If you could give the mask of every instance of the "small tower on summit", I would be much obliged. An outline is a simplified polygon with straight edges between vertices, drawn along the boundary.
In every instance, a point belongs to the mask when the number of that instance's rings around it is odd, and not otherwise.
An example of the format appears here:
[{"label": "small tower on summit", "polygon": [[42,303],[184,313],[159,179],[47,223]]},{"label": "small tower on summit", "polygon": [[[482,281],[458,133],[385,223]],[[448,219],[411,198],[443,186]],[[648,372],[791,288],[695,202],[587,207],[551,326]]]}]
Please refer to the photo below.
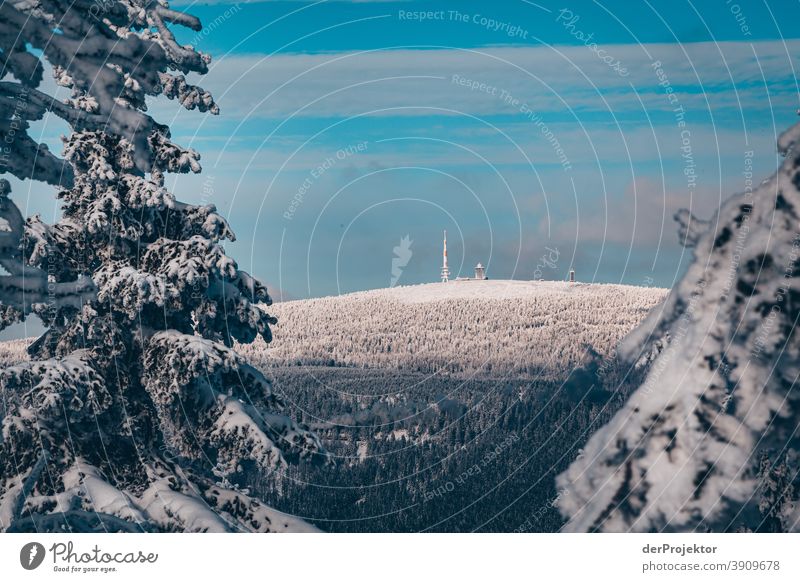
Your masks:
[{"label": "small tower on summit", "polygon": [[571,283],[575,283],[575,272],[574,268],[571,267],[569,273],[569,282]]},{"label": "small tower on summit", "polygon": [[441,282],[449,282],[450,273],[448,265],[447,246],[446,230],[444,231],[443,250],[443,265],[441,271]]},{"label": "small tower on summit", "polygon": [[476,265],[475,270],[475,277],[473,277],[477,280],[485,280],[487,279],[485,271],[485,267],[480,262]]}]

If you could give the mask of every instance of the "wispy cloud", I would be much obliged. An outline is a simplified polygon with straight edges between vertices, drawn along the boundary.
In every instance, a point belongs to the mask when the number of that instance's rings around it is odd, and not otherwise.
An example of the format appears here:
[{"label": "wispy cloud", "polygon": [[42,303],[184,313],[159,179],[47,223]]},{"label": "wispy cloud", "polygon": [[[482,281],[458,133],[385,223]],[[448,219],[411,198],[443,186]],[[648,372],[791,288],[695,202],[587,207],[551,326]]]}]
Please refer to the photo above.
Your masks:
[{"label": "wispy cloud", "polygon": [[[608,46],[608,52],[623,62],[630,74],[624,77],[613,73],[594,53],[581,46],[504,47],[480,49],[400,49],[324,54],[239,55],[219,58],[202,83],[216,94],[228,119],[310,117],[345,117],[364,114],[388,116],[473,115],[519,115],[521,103],[536,112],[566,115],[605,112],[612,116],[643,110],[654,113],[671,111],[672,105],[665,97],[664,79],[657,76],[653,61],[660,62],[668,83],[685,109],[702,113],[762,107],[768,96],[774,108],[796,107],[798,99],[793,70],[799,69],[800,41],[769,41],[753,43],[742,42]],[[769,79],[768,91],[763,79]]]}]

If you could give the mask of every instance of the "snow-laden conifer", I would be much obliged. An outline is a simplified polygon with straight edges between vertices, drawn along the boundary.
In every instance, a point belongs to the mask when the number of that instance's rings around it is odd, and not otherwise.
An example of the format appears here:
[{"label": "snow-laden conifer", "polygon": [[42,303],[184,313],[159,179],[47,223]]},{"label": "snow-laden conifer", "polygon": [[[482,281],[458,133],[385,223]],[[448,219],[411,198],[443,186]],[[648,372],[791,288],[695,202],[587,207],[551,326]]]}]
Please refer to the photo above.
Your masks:
[{"label": "snow-laden conifer", "polygon": [[[694,248],[694,262],[660,308],[626,339],[620,352],[632,362],[656,354],[645,381],[611,422],[594,435],[584,449],[584,455],[557,479],[559,488],[570,492],[559,500],[569,531],[726,530],[748,522],[746,515],[758,515],[759,460],[768,450],[783,456],[800,448],[797,427],[800,405],[797,382],[800,371],[800,337],[796,331],[800,314],[800,153],[800,123],[781,135],[778,146],[785,158],[777,173],[753,190],[728,198],[711,222],[692,225],[689,213],[679,213],[682,237]],[[793,532],[800,528],[800,504],[782,504],[780,522]],[[785,492],[777,491],[772,496],[780,499]]]},{"label": "snow-laden conifer", "polygon": [[[247,471],[278,471],[288,460],[325,460],[318,438],[281,413],[283,405],[264,376],[231,349],[233,342],[270,341],[273,318],[262,308],[272,303],[265,287],[227,256],[221,244],[235,235],[213,206],[180,203],[164,186],[165,172],[200,172],[199,153],[171,143],[169,129],[146,114],[145,97],[163,94],[190,109],[218,113],[210,94],[186,82],[185,73],[206,71],[209,57],[176,42],[169,25],[201,29],[198,19],[172,10],[163,1],[125,0],[99,3],[87,1],[19,0],[0,4],[0,128],[14,144],[2,171],[58,185],[63,214],[54,225],[32,216],[26,223],[8,198],[6,181],[0,193],[0,259],[9,276],[0,280],[1,316],[5,324],[35,312],[48,330],[28,348],[31,360],[0,370],[0,530],[69,531],[277,531],[310,529],[307,524],[275,512],[237,485]],[[48,112],[66,120],[74,131],[64,139],[64,159],[57,158],[25,133],[30,123]],[[42,59],[50,65],[58,84],[71,89],[70,99],[60,103],[39,90],[44,68]]]}]

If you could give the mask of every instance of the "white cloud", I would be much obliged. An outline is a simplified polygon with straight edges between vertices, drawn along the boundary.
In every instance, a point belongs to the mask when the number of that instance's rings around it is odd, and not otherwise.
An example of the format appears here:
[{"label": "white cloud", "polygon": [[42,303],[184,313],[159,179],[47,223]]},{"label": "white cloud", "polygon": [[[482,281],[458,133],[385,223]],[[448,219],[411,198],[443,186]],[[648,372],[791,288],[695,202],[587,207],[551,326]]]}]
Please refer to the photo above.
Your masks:
[{"label": "white cloud", "polygon": [[[792,68],[798,68],[799,41],[742,42],[634,45],[608,45],[607,52],[620,60],[631,74],[624,77],[615,73],[584,46],[526,47],[424,50],[403,49],[323,54],[236,55],[219,57],[202,83],[216,95],[227,119],[309,117],[345,117],[370,112],[374,115],[412,116],[461,113],[481,116],[502,114],[519,115],[522,104],[544,114],[593,111],[620,114],[642,110],[631,85],[637,90],[648,112],[664,112],[672,109],[651,63],[658,59],[681,105],[690,112],[699,112],[761,108],[769,104],[764,79],[769,81],[769,96],[775,108],[795,107],[797,90]],[[471,90],[454,82],[454,76],[486,84],[483,89]],[[519,104],[508,103],[510,99],[519,99]]]}]

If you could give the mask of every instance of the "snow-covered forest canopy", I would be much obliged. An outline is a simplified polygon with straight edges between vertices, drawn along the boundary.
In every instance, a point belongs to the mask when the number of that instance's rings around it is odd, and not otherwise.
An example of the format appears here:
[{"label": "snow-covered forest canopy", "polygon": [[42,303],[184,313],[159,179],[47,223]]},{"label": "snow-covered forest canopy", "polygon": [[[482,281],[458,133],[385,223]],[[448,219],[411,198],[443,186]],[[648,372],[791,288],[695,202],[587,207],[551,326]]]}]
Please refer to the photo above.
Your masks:
[{"label": "snow-covered forest canopy", "polygon": [[[186,108],[215,114],[219,111],[210,94],[186,81],[184,74],[206,72],[211,57],[176,42],[171,27],[202,28],[196,17],[172,10],[165,1],[123,0],[95,4],[89,1],[21,0],[0,3],[0,136],[4,145],[2,172],[54,185],[62,205],[61,219],[49,225],[35,215],[24,221],[9,196],[8,181],[0,181],[0,263],[9,275],[0,278],[0,328],[35,313],[48,330],[28,347],[29,361],[0,370],[2,437],[0,441],[0,531],[269,531],[308,530],[308,524],[273,511],[238,484],[244,471],[272,473],[294,460],[326,461],[317,437],[281,413],[282,403],[264,376],[232,348],[234,342],[269,341],[274,318],[261,308],[272,303],[265,287],[227,256],[221,244],[235,236],[213,205],[197,206],[180,202],[163,184],[167,172],[200,172],[199,153],[171,142],[169,129],[146,114],[146,97],[177,99]],[[63,159],[27,134],[31,122],[52,114],[68,122],[72,132],[63,139]],[[72,96],[63,103],[38,90],[47,69]]]},{"label": "snow-covered forest canopy", "polygon": [[615,285],[512,281],[468,281],[403,287],[354,293],[343,296],[277,303],[270,308],[280,323],[274,328],[275,342],[267,348],[259,341],[237,348],[253,362],[263,366],[315,365],[391,369],[413,372],[529,377],[563,378],[591,355],[601,359],[614,358],[616,345],[667,295],[664,289]]}]

